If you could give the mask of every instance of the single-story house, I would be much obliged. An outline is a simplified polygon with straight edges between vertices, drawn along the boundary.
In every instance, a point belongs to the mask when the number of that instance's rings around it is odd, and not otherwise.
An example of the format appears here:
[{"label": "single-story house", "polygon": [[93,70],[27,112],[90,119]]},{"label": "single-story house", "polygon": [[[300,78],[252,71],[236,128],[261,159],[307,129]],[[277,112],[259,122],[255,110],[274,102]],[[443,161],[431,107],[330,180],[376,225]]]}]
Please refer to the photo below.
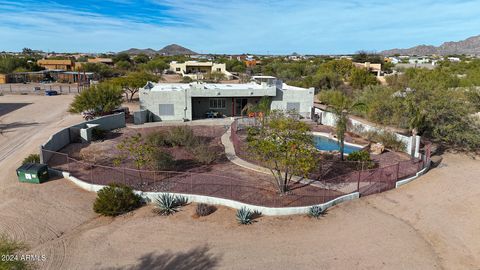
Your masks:
[{"label": "single-story house", "polygon": [[206,78],[206,76],[210,73],[216,72],[224,74],[226,79],[232,79],[233,75],[226,70],[226,63],[201,62],[195,61],[188,61],[180,63],[173,60],[170,64],[170,71],[181,75],[184,77],[189,77],[194,80],[201,80]]},{"label": "single-story house", "polygon": [[[226,117],[243,116],[247,114],[245,109],[249,104],[255,106],[263,96],[271,99],[271,110],[294,111],[302,116],[306,118],[310,118],[314,100],[314,87],[309,89],[291,86],[284,83],[280,80],[276,79],[268,82],[261,82],[253,81],[249,83],[239,84],[216,84],[196,82],[190,83],[155,83],[149,82],[145,87],[141,88],[139,93],[140,103],[140,109],[144,112],[148,112],[148,119],[151,121],[160,121],[189,120],[216,117]],[[147,117],[144,115],[139,123],[145,122]]]}]

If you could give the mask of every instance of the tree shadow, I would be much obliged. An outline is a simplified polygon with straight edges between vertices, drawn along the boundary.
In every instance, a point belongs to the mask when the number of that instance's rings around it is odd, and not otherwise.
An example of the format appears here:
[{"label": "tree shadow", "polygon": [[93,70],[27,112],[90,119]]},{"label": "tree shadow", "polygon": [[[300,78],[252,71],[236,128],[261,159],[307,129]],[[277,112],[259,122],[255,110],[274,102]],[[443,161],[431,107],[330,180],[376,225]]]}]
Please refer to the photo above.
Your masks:
[{"label": "tree shadow", "polygon": [[4,124],[0,124],[0,133],[2,133],[11,132],[13,129],[20,128],[28,126],[34,126],[40,124],[36,122],[11,122],[13,123]]},{"label": "tree shadow", "polygon": [[201,246],[185,252],[173,253],[170,251],[160,254],[149,253],[141,257],[135,265],[121,268],[109,268],[107,269],[128,270],[147,270],[151,269],[166,270],[196,270],[213,269],[217,267],[220,260],[220,256],[211,254],[208,246]]}]

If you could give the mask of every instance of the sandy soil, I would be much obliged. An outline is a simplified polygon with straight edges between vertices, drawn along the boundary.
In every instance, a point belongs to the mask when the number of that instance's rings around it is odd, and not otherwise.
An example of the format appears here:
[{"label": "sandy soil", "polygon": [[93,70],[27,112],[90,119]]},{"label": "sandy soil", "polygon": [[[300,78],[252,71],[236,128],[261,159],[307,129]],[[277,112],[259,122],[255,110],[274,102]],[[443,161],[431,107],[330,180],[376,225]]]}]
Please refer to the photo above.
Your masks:
[{"label": "sandy soil", "polygon": [[28,243],[32,249],[28,253],[47,254],[47,261],[39,265],[43,269],[293,269],[480,269],[480,240],[478,236],[480,229],[480,162],[461,155],[445,154],[443,165],[417,180],[399,189],[367,197],[339,205],[329,210],[327,215],[317,221],[301,216],[275,218],[263,216],[252,226],[240,226],[235,223],[233,210],[221,207],[209,217],[193,218],[194,205],[186,207],[179,213],[170,217],[160,217],[153,214],[149,205],[132,213],[116,218],[97,217],[91,210],[94,194],[83,191],[63,179],[40,185],[19,184],[16,180],[14,170],[24,156],[34,151],[53,131],[80,120],[75,116],[67,116],[64,112],[72,97],[2,96],[0,102],[34,103],[6,114],[0,118],[3,123],[20,122],[37,124],[21,125],[0,137],[0,231]]}]

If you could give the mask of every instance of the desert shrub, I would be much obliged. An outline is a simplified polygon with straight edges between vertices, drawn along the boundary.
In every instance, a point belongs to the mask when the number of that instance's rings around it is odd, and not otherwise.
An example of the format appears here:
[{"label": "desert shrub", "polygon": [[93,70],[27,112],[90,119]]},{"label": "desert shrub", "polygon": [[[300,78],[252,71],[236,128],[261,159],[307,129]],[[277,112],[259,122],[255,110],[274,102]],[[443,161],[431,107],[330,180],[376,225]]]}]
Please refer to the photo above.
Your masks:
[{"label": "desert shrub", "polygon": [[184,126],[178,126],[171,129],[168,135],[168,141],[174,146],[181,146],[192,147],[196,146],[199,142],[198,138],[195,136],[193,131],[190,127]]},{"label": "desert shrub", "polygon": [[22,164],[31,163],[40,163],[40,158],[39,154],[31,154],[25,158],[24,159],[22,162]]},{"label": "desert shrub", "polygon": [[171,170],[175,165],[175,161],[172,155],[169,153],[165,151],[159,150],[158,149],[152,153],[152,160],[155,170]]},{"label": "desert shrub", "polygon": [[403,151],[407,148],[406,147],[405,143],[399,140],[395,134],[391,132],[383,130],[383,131],[378,132],[374,131],[364,132],[362,135],[368,139],[370,141],[378,142],[381,143],[387,148],[391,149],[395,151]]},{"label": "desert shrub", "polygon": [[247,136],[246,141],[249,142],[250,142],[256,138],[260,133],[261,132],[259,128],[257,127],[249,127],[245,130],[247,131]]},{"label": "desert shrub", "polygon": [[351,153],[348,155],[347,160],[352,161],[371,161],[371,159],[370,154],[366,151],[362,151],[362,150],[360,151],[355,151]]},{"label": "desert shrub", "polygon": [[207,165],[212,163],[213,162],[214,162],[217,157],[217,153],[204,144],[200,144],[193,149],[193,153],[195,156],[195,158],[199,163]]},{"label": "desert shrub", "polygon": [[155,200],[156,207],[153,211],[161,215],[169,215],[174,214],[174,213],[179,211],[179,208],[187,204],[189,199],[183,196],[178,196],[166,193],[162,193],[162,194],[158,196]]},{"label": "desert shrub", "polygon": [[134,210],[142,205],[142,199],[139,195],[135,194],[131,188],[127,186],[120,184],[109,184],[108,186],[103,188],[97,193],[97,197],[94,203],[93,208],[95,212],[107,216],[115,216]]},{"label": "desert shrub", "polygon": [[254,212],[253,212],[245,207],[241,207],[243,208],[238,209],[236,214],[236,218],[238,223],[244,225],[252,224],[253,222],[254,216]]},{"label": "desert shrub", "polygon": [[317,205],[309,208],[308,211],[307,215],[310,217],[315,218],[319,218],[324,215],[325,211],[321,206]]},{"label": "desert shrub", "polygon": [[359,151],[355,151],[351,153],[347,156],[347,160],[350,161],[356,161],[360,164],[356,164],[357,169],[371,169],[375,167],[375,162],[371,160],[370,154],[366,151],[361,150]]},{"label": "desert shrub", "polygon": [[196,215],[199,216],[207,216],[211,214],[216,211],[216,207],[215,206],[202,203],[201,203],[197,205],[196,210]]},{"label": "desert shrub", "polygon": [[102,141],[105,140],[107,132],[107,131],[97,127],[96,127],[92,129],[92,139],[93,141],[102,140]]},{"label": "desert shrub", "polygon": [[19,252],[27,249],[26,245],[20,242],[11,239],[5,235],[0,235],[0,255],[2,258],[0,261],[0,270],[8,270],[12,269],[17,270],[22,270],[33,269],[33,266],[24,260],[17,259],[11,260],[7,260],[2,257],[4,256],[11,255],[13,256],[18,255]]},{"label": "desert shrub", "polygon": [[152,145],[153,146],[160,147],[164,147],[171,146],[171,144],[168,139],[168,135],[166,133],[162,132],[152,132],[146,136],[146,142]]}]

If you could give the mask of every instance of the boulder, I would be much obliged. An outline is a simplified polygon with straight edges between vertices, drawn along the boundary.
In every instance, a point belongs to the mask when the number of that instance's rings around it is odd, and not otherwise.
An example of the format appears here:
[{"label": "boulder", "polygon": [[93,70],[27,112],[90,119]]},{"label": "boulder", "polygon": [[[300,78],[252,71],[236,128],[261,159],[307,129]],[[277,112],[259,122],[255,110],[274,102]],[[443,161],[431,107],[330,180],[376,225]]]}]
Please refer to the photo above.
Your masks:
[{"label": "boulder", "polygon": [[385,150],[385,146],[383,144],[379,143],[375,143],[370,146],[370,150],[371,154],[377,155],[382,154]]}]

